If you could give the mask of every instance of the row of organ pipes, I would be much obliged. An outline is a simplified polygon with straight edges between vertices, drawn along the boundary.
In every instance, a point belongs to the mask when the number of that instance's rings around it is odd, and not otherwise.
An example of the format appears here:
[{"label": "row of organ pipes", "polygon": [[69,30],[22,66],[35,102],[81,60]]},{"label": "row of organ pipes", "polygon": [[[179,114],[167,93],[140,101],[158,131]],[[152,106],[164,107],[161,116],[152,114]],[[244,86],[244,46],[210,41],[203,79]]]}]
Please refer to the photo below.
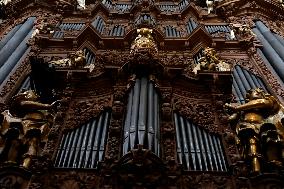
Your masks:
[{"label": "row of organ pipes", "polygon": [[129,93],[126,116],[124,124],[124,133],[123,154],[125,154],[132,149],[137,148],[137,145],[143,145],[143,148],[146,149],[152,150],[155,154],[159,156],[159,121],[159,99],[158,94],[154,87],[154,84],[145,77],[137,78],[134,86]]},{"label": "row of organ pipes", "polygon": [[110,119],[110,111],[104,111],[101,115],[96,118],[91,120],[86,124],[82,125],[82,126],[75,129],[64,134],[60,143],[55,160],[55,167],[66,168],[97,168],[97,163],[103,160],[105,149],[107,133],[108,128]]},{"label": "row of organ pipes", "polygon": [[211,134],[206,131],[193,123],[189,120],[174,112],[174,120],[176,128],[177,150],[178,160],[183,166],[185,170],[196,171],[227,171],[227,164],[225,159],[224,150],[223,150],[220,138],[217,135]]}]

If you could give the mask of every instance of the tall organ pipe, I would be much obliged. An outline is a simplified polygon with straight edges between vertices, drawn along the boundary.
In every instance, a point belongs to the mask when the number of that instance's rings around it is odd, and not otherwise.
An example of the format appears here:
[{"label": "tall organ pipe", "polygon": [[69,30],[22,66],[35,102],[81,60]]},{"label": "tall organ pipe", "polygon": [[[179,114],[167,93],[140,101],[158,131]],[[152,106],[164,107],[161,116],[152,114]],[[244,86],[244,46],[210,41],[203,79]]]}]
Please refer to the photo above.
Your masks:
[{"label": "tall organ pipe", "polygon": [[130,128],[132,112],[133,95],[133,90],[131,90],[129,94],[128,102],[127,107],[127,111],[124,127],[124,139],[123,150],[123,154],[126,154],[127,153],[129,149],[128,146],[129,148],[130,138]]},{"label": "tall organ pipe", "polygon": [[154,115],[152,111],[153,111],[154,107],[153,108],[154,94],[154,87],[152,82],[149,83],[148,93],[148,97],[147,106],[148,104],[147,114],[148,120],[147,118],[148,134],[148,143],[149,149],[153,150],[156,147],[151,144],[153,144],[155,131],[154,126],[155,125],[154,120],[155,115]]}]

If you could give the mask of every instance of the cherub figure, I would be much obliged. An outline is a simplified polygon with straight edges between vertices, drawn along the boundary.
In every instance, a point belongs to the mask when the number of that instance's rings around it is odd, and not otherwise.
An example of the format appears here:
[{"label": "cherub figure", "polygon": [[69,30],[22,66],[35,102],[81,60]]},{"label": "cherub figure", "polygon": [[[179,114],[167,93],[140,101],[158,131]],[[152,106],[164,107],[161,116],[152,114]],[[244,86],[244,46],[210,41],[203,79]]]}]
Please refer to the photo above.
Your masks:
[{"label": "cherub figure", "polygon": [[78,68],[83,68],[86,64],[86,58],[83,51],[81,50],[80,50],[70,54],[66,58],[54,61],[52,61],[48,62],[48,63],[53,65],[65,67]]},{"label": "cherub figure", "polygon": [[243,158],[249,162],[252,168],[252,172],[260,172],[261,168],[262,160],[264,160],[268,163],[272,163],[273,165],[282,166],[283,161],[283,157],[282,153],[283,149],[283,135],[281,134],[284,126],[280,123],[283,118],[284,117],[278,118],[282,111],[282,107],[275,98],[271,94],[265,93],[262,89],[258,88],[247,91],[246,100],[245,104],[225,104],[225,108],[229,111],[233,112],[229,118],[229,121],[234,122],[236,133],[239,141],[239,145]]},{"label": "cherub figure", "polygon": [[197,61],[200,63],[193,68],[193,72],[197,73],[198,70],[207,71],[230,71],[230,65],[221,60],[220,59],[217,54],[216,51],[212,48],[206,47],[203,52],[203,56]]},{"label": "cherub figure", "polygon": [[33,90],[28,90],[13,97],[10,104],[9,111],[12,116],[16,118],[21,119],[21,123],[22,127],[21,129],[23,137],[22,138],[22,144],[27,147],[24,153],[23,167],[28,168],[30,165],[32,157],[39,155],[41,143],[45,141],[50,128],[53,122],[53,116],[51,113],[52,110],[55,110],[58,105],[59,101],[55,101],[54,103],[50,104],[46,104],[39,102],[39,97]]}]

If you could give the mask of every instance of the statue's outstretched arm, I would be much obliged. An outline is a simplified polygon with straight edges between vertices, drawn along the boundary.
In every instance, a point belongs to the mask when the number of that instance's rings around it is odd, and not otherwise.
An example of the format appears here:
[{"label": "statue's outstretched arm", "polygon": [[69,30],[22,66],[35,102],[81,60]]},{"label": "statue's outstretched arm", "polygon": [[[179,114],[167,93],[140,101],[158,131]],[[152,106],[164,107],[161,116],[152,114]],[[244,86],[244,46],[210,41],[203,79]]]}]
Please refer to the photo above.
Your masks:
[{"label": "statue's outstretched arm", "polygon": [[258,108],[268,108],[273,107],[273,102],[267,99],[255,99],[257,100],[252,100],[244,104],[240,105],[236,107],[236,111],[248,110]]},{"label": "statue's outstretched arm", "polygon": [[48,110],[52,108],[53,106],[49,104],[44,104],[39,102],[33,101],[22,101],[20,104],[23,108],[31,110]]}]

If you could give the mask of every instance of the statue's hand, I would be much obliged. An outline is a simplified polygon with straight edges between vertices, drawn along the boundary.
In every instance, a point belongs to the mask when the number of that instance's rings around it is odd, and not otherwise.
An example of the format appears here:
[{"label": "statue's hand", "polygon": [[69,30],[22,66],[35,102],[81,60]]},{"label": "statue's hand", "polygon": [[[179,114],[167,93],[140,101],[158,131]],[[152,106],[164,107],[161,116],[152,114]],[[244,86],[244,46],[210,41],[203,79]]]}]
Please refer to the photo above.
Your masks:
[{"label": "statue's hand", "polygon": [[61,103],[61,100],[56,100],[58,101],[54,101],[51,105],[52,109],[56,111],[57,111],[59,105],[60,107]]},{"label": "statue's hand", "polygon": [[226,103],[224,106],[225,111],[230,112],[236,112],[237,108],[236,110],[236,106],[232,105],[233,104]]}]

